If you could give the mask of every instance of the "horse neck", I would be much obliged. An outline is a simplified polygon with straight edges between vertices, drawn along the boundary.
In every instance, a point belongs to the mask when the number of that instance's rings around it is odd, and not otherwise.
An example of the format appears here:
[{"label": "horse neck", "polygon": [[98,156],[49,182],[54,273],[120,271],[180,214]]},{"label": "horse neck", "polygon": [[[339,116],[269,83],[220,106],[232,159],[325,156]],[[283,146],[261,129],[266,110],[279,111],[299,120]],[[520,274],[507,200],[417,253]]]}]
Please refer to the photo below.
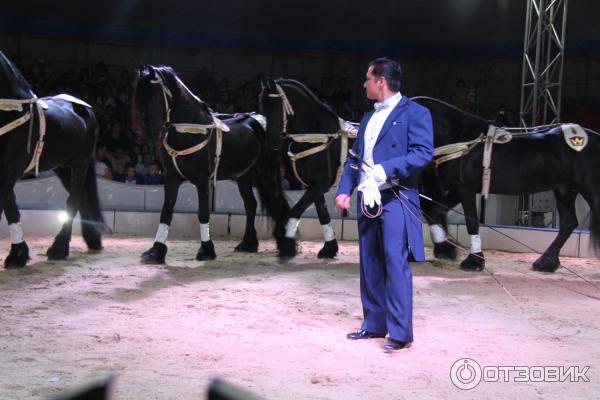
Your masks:
[{"label": "horse neck", "polygon": [[290,101],[294,110],[294,116],[288,125],[288,131],[292,125],[295,132],[306,133],[330,133],[339,130],[339,124],[330,111],[324,108],[323,105],[318,103],[307,94],[299,94],[295,92]]},{"label": "horse neck", "polygon": [[172,123],[189,123],[208,124],[212,123],[212,116],[204,110],[204,106],[200,99],[198,98],[185,86],[177,85],[177,88],[171,88],[173,95],[170,118]]},{"label": "horse neck", "polygon": [[0,67],[2,70],[4,76],[2,82],[2,87],[3,89],[0,94],[0,98],[7,99],[13,99],[17,100],[30,99],[36,97],[34,93],[30,88],[28,83],[13,63],[5,57],[0,61]]}]

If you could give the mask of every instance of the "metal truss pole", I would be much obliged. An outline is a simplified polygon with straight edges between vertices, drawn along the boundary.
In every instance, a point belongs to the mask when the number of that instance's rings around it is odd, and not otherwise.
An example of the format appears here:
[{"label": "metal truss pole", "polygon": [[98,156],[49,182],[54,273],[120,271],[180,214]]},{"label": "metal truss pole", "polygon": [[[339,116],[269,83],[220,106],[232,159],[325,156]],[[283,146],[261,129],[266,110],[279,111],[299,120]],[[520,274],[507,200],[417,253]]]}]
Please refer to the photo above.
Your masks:
[{"label": "metal truss pole", "polygon": [[526,24],[525,28],[520,111],[520,123],[522,127],[526,128],[538,125],[556,123],[560,121],[561,92],[564,61],[564,48],[568,0],[527,0]]},{"label": "metal truss pole", "polygon": [[[523,58],[520,112],[520,125],[526,129],[541,125],[559,123],[560,119],[562,88],[562,79],[564,63],[565,37],[568,0],[527,0]],[[520,196],[518,204],[519,211],[518,220],[519,225],[529,225],[544,226],[543,217],[546,212],[552,211],[552,227],[556,224],[556,214],[553,199],[550,193],[537,194]],[[541,217],[542,221],[534,221],[533,216]]]}]

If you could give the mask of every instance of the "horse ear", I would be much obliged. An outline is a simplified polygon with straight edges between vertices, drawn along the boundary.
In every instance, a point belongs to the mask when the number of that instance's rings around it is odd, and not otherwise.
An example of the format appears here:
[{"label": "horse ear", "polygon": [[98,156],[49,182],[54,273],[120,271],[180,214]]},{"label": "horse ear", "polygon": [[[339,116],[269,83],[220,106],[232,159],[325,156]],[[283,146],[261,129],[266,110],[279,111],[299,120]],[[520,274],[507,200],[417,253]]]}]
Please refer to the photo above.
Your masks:
[{"label": "horse ear", "polygon": [[265,77],[261,79],[261,85],[263,89],[274,90],[276,89],[276,85],[275,80],[270,77]]}]

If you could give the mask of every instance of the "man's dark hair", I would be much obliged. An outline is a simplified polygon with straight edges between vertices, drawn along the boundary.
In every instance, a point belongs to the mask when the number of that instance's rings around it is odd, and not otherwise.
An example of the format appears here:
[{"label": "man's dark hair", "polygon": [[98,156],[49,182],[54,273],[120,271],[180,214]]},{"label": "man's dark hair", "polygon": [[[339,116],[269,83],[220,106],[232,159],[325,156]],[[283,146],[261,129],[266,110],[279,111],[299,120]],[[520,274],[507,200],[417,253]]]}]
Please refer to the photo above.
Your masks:
[{"label": "man's dark hair", "polygon": [[374,76],[379,77],[385,77],[388,87],[391,91],[398,92],[400,89],[402,78],[402,71],[401,67],[399,63],[390,59],[383,57],[372,60],[369,64],[369,67],[373,66],[372,72]]}]

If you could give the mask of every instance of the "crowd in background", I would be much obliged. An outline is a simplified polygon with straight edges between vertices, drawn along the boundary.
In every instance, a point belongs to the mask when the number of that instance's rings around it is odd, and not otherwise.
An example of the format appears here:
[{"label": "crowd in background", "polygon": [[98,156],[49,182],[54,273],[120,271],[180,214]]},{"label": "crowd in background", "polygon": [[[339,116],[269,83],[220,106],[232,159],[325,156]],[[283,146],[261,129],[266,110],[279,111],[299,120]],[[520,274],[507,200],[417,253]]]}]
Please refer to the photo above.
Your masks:
[{"label": "crowd in background", "polygon": [[[71,69],[63,73],[55,73],[45,60],[41,59],[34,65],[19,66],[39,97],[63,93],[68,93],[81,99],[92,105],[100,126],[99,140],[96,153],[96,173],[101,177],[130,184],[161,184],[163,173],[158,142],[152,141],[131,129],[130,116],[130,104],[132,92],[133,71],[123,69],[117,77],[111,75],[106,65],[100,62],[89,68]],[[228,113],[258,111],[258,94],[260,90],[260,77],[234,86],[227,77],[216,80],[208,67],[202,67],[195,74],[183,77],[190,89],[200,96],[215,112]],[[362,97],[362,88],[351,85],[342,77],[335,79],[323,77],[317,87],[310,86],[317,96],[329,104],[342,118],[352,121],[359,121],[363,111],[353,106],[353,99]],[[562,121],[576,122],[587,128],[600,131],[600,105],[596,99],[586,98],[579,101],[567,97],[562,104]],[[462,78],[456,82],[452,98],[446,100],[462,109],[478,114],[478,99],[477,86]],[[517,126],[519,121],[517,113],[505,109],[504,105],[499,104],[495,120],[502,126]],[[291,186],[297,186],[294,177],[285,176]]]}]

